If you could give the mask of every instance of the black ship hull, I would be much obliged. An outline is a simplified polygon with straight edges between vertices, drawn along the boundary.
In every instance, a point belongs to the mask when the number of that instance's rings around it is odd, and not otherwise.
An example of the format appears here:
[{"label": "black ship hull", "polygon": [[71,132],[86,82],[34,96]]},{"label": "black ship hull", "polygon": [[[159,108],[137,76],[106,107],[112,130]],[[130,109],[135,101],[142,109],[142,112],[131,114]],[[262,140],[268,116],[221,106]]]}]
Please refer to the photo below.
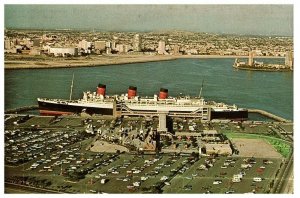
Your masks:
[{"label": "black ship hull", "polygon": [[248,117],[248,110],[244,109],[240,109],[242,110],[234,111],[225,111],[227,110],[221,111],[211,111],[211,120],[214,119],[223,119],[240,120],[246,120]]},{"label": "black ship hull", "polygon": [[40,115],[59,115],[78,114],[84,112],[91,115],[94,114],[109,115],[113,115],[113,109],[109,108],[100,108],[90,107],[80,106],[76,106],[65,104],[57,104],[38,101]]},{"label": "black ship hull", "polygon": [[[40,114],[43,115],[59,115],[78,114],[84,112],[91,115],[93,114],[106,115],[113,115],[113,109],[111,108],[91,107],[81,106],[77,106],[68,104],[60,103],[52,103],[40,101],[38,101]],[[209,120],[216,119],[221,119],[242,120],[246,120],[248,117],[248,111],[245,109],[239,109],[241,110],[233,111],[225,111],[227,110],[221,111],[211,111],[211,115],[209,119]],[[150,109],[149,112],[151,111]]]}]

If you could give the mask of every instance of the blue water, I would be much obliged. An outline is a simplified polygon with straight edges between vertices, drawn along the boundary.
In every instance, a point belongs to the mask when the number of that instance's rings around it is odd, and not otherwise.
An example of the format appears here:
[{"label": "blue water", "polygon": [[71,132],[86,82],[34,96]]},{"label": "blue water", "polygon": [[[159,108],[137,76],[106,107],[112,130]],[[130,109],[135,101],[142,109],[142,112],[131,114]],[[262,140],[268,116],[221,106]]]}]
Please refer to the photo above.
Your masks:
[{"label": "blue water", "polygon": [[[73,98],[82,98],[82,91],[95,90],[99,82],[107,85],[107,94],[118,94],[125,93],[129,85],[137,86],[139,95],[145,96],[157,93],[161,87],[169,89],[169,95],[176,96],[181,93],[192,96],[198,96],[203,79],[204,81],[204,86],[202,94],[206,99],[231,104],[235,104],[241,107],[262,109],[278,115],[288,119],[293,119],[293,72],[267,72],[240,70],[235,70],[232,66],[234,59],[225,58],[223,59],[180,59],[169,61],[154,62],[130,64],[83,68],[40,69],[26,70],[5,70],[5,109],[15,108],[27,105],[37,104],[36,98],[40,97],[57,98],[69,98],[73,71],[75,75],[73,94]],[[283,63],[284,59],[261,59],[266,63]]]}]

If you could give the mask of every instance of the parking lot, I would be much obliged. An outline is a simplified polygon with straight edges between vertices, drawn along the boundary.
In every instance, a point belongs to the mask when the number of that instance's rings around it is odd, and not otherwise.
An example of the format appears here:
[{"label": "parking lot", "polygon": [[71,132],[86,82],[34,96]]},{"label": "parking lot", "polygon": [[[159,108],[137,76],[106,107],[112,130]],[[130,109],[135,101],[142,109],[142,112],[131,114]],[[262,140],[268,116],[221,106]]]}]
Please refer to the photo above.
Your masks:
[{"label": "parking lot", "polygon": [[[207,159],[201,159],[197,162],[185,172],[182,174],[178,174],[170,183],[172,184],[169,186],[164,186],[164,193],[253,193],[251,192],[260,193],[265,193],[269,190],[269,185],[273,180],[275,175],[274,170],[279,170],[280,160],[278,159],[269,159],[273,164],[266,164],[262,161],[268,159],[255,159],[255,164],[252,164],[252,167],[246,168],[242,168],[242,164],[245,164],[245,160],[248,158],[228,158],[223,157],[219,158],[215,158],[215,162],[212,162],[213,166],[208,168],[209,167],[200,166],[204,164]],[[244,174],[240,182],[233,182],[233,176],[240,173]],[[257,177],[263,178],[261,182],[254,182],[252,178]],[[224,165],[228,159],[233,159],[228,165],[224,166]],[[264,169],[262,171],[260,167]]]},{"label": "parking lot", "polygon": [[[140,118],[132,118],[121,121],[110,118],[55,117],[11,117],[5,120],[5,178],[7,182],[44,188],[67,193],[250,193],[267,193],[272,185],[283,160],[280,156],[272,158],[265,156],[258,157],[254,156],[242,157],[237,155],[233,157],[217,156],[199,156],[196,152],[181,154],[168,153],[146,154],[135,152],[123,153],[120,149],[111,153],[99,152],[92,152],[90,148],[100,131],[112,140],[125,131],[136,131],[140,132],[157,128],[158,123],[157,119],[147,120]],[[194,119],[183,119],[173,121],[174,133],[194,133],[204,130],[219,128],[221,130],[241,130],[238,124],[202,123]],[[181,139],[171,140],[177,143],[179,148],[185,149],[187,143],[190,148],[197,150],[197,145],[193,145],[194,140],[187,135],[182,135]],[[168,148],[169,140],[161,138],[162,143],[161,147]],[[97,133],[93,133],[87,129],[87,125],[92,125]],[[261,130],[269,127],[264,125]],[[250,129],[255,128],[248,125]],[[114,140],[109,143],[114,144]]]}]

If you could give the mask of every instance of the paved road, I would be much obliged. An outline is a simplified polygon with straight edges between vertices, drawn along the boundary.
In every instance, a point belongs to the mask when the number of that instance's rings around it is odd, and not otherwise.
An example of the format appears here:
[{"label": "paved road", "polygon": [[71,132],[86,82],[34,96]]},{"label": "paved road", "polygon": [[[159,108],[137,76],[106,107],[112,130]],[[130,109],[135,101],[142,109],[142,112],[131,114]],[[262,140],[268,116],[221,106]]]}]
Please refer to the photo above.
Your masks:
[{"label": "paved road", "polygon": [[61,193],[61,192],[39,188],[33,187],[22,185],[5,182],[5,193],[24,194],[37,193],[41,193],[46,194],[44,193],[50,194],[54,194]]},{"label": "paved road", "polygon": [[292,163],[290,170],[289,168],[289,173],[287,174],[287,178],[283,184],[282,186],[282,190],[281,193],[289,194],[293,194],[294,192],[294,173],[293,175],[294,171],[293,165]]},{"label": "paved road", "polygon": [[[292,188],[291,185],[293,185],[293,156],[291,156],[291,158],[289,158],[288,164],[284,168],[281,176],[279,176],[279,181],[277,188],[275,189],[275,193],[288,193],[285,191],[290,191],[289,189],[293,190],[292,191],[294,190],[290,188]],[[293,153],[291,154],[293,155]]]}]

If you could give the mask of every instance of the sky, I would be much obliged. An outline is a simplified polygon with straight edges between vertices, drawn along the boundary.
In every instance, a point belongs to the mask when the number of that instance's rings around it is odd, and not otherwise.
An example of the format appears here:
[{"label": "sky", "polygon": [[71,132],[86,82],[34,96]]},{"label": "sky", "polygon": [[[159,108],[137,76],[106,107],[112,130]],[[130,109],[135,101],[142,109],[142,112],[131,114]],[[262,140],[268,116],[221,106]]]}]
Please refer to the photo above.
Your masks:
[{"label": "sky", "polygon": [[48,29],[91,29],[106,31],[154,31],[181,30],[197,32],[206,32],[238,34],[272,35],[293,36],[293,5],[289,4],[265,5],[217,5],[219,4],[211,5],[122,5],[54,5],[20,5],[12,5],[4,4],[5,28],[25,28]]}]

